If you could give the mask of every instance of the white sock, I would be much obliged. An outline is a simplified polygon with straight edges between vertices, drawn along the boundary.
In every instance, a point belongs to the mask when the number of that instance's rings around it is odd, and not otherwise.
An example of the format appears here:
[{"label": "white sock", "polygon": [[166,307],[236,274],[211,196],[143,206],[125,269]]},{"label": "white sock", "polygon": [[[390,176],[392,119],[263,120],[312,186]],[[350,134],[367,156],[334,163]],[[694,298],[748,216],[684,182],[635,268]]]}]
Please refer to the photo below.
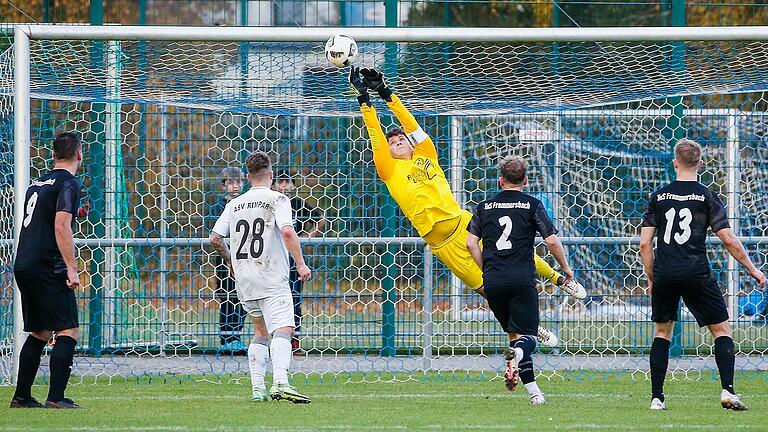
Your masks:
[{"label": "white sock", "polygon": [[523,357],[524,354],[522,349],[520,348],[515,347],[514,349],[516,357],[515,357],[517,362],[520,363],[518,362],[522,361]]},{"label": "white sock", "polygon": [[266,364],[269,353],[269,348],[263,343],[252,343],[249,345],[248,352],[248,361],[253,391],[265,389],[265,382]]},{"label": "white sock", "polygon": [[524,384],[524,385],[529,395],[533,396],[534,395],[543,395],[543,394],[537,384],[536,381]]},{"label": "white sock", "polygon": [[290,340],[282,337],[272,337],[270,345],[270,351],[273,368],[273,383],[279,385],[288,384],[288,371],[290,364],[292,353],[292,348]]}]

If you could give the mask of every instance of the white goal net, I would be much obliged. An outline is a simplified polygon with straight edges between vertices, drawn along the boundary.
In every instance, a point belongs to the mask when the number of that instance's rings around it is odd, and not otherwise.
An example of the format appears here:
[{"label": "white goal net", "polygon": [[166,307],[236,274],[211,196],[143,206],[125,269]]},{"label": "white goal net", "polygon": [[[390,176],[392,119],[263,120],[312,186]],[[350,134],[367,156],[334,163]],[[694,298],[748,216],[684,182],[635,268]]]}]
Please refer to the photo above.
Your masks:
[{"label": "white goal net", "polygon": [[[310,225],[324,219],[319,236],[303,243],[316,277],[301,290],[301,345],[307,356],[293,358],[297,372],[327,374],[354,381],[399,380],[444,373],[458,378],[480,373],[497,376],[505,338],[482,298],[468,292],[425,248],[376,177],[366,133],[345,76],[349,69],[330,68],[323,55],[323,41],[339,29],[229,29],[19,26],[28,52],[10,44],[0,55],[0,345],[0,376],[7,384],[12,378],[14,348],[22,334],[13,312],[14,182],[40,175],[49,167],[51,138],[60,130],[76,130],[84,136],[83,207],[87,212],[74,229],[85,287],[78,293],[83,335],[74,367],[75,380],[93,382],[99,379],[240,379],[247,370],[247,359],[236,350],[222,349],[223,336],[234,334],[247,342],[252,334],[249,321],[224,312],[215,274],[215,254],[207,243],[225,168],[240,167],[251,150],[267,150],[296,184],[296,195],[316,210],[304,217]],[[459,203],[469,210],[495,191],[496,163],[505,154],[523,154],[531,164],[530,191],[544,202],[563,238],[577,278],[588,288],[587,300],[574,303],[545,281],[539,282],[542,323],[559,335],[559,347],[539,350],[534,361],[546,377],[614,370],[644,375],[653,331],[636,237],[649,193],[671,179],[671,147],[683,135],[703,143],[707,163],[701,181],[718,193],[728,206],[730,220],[757,264],[765,264],[768,239],[768,123],[767,28],[685,28],[672,32],[562,29],[553,34],[530,29],[377,29],[375,35],[345,28],[359,43],[358,65],[382,69],[390,85],[433,138]],[[743,270],[713,241],[711,260],[731,312],[739,369],[767,368],[768,328],[759,319],[762,297]],[[673,342],[673,368],[694,379],[715,368],[709,337],[684,309]],[[21,98],[30,120],[25,137],[13,132],[22,117],[12,104]],[[14,156],[14,141],[32,149],[28,161]],[[375,102],[385,126],[395,123],[384,105]],[[20,61],[30,66],[29,80],[15,75]]]}]

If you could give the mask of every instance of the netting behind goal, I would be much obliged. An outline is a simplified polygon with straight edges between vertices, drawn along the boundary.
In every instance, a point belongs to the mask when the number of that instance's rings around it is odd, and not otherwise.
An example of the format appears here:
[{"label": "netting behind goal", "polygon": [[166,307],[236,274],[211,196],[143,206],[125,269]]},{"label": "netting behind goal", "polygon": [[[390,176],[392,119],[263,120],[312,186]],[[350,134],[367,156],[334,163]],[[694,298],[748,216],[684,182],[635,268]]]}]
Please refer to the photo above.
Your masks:
[{"label": "netting behind goal", "polygon": [[[166,378],[237,379],[248,370],[245,357],[221,350],[220,299],[216,294],[213,251],[205,242],[216,216],[211,209],[222,192],[220,172],[226,167],[239,167],[251,150],[266,150],[276,161],[276,169],[293,174],[299,196],[318,209],[327,223],[320,237],[304,244],[316,277],[302,288],[301,346],[309,355],[293,359],[298,372],[340,376],[352,380],[400,380],[438,373],[464,378],[477,371],[496,376],[505,339],[483,300],[463,287],[426,250],[375,174],[366,133],[342,70],[327,68],[320,43],[252,43],[125,41],[32,41],[31,177],[41,175],[50,165],[50,141],[58,130],[77,130],[84,136],[83,205],[87,212],[75,229],[84,288],[78,293],[83,336],[74,369],[80,380]],[[718,192],[729,207],[731,220],[759,265],[766,262],[765,238],[768,233],[768,146],[766,142],[766,43],[744,42],[564,43],[360,43],[359,65],[380,67],[438,147],[440,161],[461,204],[468,210],[497,190],[495,165],[501,155],[524,154],[531,164],[530,191],[544,202],[566,242],[569,260],[590,294],[584,302],[571,302],[550,284],[539,281],[542,323],[560,336],[558,348],[540,350],[535,361],[547,377],[607,370],[645,374],[652,333],[650,305],[634,238],[650,192],[671,179],[671,145],[685,135],[704,144],[707,165],[701,181]],[[0,56],[0,217],[2,284],[0,324],[0,375],[9,380],[13,341],[11,266],[13,229],[12,46]],[[760,293],[715,243],[710,257],[732,313],[739,369],[765,368],[768,328],[752,319],[760,306]],[[673,346],[673,367],[697,378],[714,369],[710,340],[684,309]],[[385,127],[395,123],[384,106],[376,101]],[[241,338],[247,342],[253,333],[246,319]]]}]

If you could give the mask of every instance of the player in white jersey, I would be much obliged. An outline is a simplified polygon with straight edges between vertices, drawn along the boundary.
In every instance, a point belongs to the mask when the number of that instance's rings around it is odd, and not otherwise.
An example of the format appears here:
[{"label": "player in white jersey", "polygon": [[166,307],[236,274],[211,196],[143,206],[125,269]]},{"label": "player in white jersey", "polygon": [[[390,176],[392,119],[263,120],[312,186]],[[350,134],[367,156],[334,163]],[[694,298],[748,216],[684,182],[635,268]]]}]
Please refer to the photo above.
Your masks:
[{"label": "player in white jersey", "polygon": [[[271,189],[273,173],[269,156],[262,152],[254,152],[246,158],[246,163],[251,189],[228,203],[215,225],[209,239],[234,274],[238,298],[245,311],[250,315],[254,323],[254,337],[249,346],[248,357],[253,389],[252,397],[253,401],[266,401],[270,397],[275,400],[287,400],[297,403],[310,403],[310,398],[300,393],[289,384],[288,373],[292,352],[291,340],[294,332],[293,300],[289,285],[289,271],[288,252],[295,261],[300,280],[305,281],[311,279],[311,272],[304,260],[298,237],[293,226],[292,208],[288,197]],[[264,379],[267,357],[271,357],[273,368],[273,384],[268,395]],[[229,235],[229,245],[224,239]]]}]

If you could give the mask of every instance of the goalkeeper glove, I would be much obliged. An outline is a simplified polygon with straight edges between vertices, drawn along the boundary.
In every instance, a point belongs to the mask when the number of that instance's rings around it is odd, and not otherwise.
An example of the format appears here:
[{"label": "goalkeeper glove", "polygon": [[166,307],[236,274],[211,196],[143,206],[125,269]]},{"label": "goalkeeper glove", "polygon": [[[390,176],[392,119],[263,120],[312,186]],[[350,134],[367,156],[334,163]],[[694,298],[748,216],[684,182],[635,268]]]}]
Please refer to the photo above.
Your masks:
[{"label": "goalkeeper glove", "polygon": [[368,93],[368,87],[363,81],[360,76],[360,68],[351,67],[348,79],[353,91],[356,93],[358,101],[361,107],[364,103],[371,107],[370,97]]},{"label": "goalkeeper glove", "polygon": [[383,100],[391,101],[392,90],[387,86],[382,73],[374,69],[362,69],[358,72],[363,75],[363,81],[369,89],[376,91]]}]

